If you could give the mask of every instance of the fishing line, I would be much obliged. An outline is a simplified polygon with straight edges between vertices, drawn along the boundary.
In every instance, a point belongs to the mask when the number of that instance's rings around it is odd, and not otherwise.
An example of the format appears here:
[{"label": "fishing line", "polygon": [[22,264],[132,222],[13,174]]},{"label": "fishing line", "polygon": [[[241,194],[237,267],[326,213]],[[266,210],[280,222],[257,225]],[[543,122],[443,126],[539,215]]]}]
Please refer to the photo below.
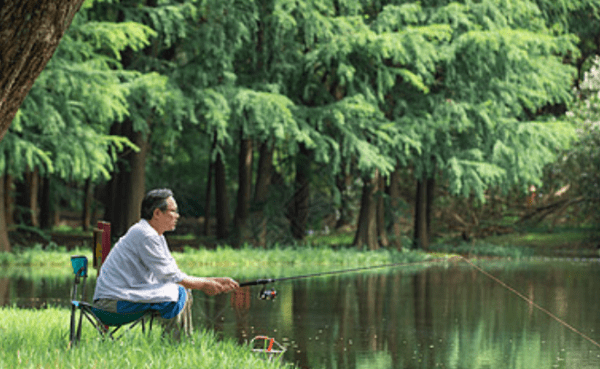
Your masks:
[{"label": "fishing line", "polygon": [[459,255],[461,259],[486,276],[504,287],[515,294],[519,297],[546,314],[558,322],[565,327],[569,329],[582,337],[596,346],[600,348],[600,343],[599,343],[569,324],[552,313],[539,305],[532,300],[508,285],[496,277],[485,271],[481,268],[477,266],[469,260],[463,256]]}]

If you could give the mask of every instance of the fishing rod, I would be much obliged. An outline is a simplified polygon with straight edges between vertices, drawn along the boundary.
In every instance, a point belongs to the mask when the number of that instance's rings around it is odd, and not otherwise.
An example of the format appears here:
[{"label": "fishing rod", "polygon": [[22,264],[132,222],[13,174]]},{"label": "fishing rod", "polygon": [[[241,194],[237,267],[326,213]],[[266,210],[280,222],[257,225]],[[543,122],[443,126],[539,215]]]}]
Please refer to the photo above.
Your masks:
[{"label": "fishing rod", "polygon": [[412,265],[437,262],[444,260],[450,260],[447,258],[435,258],[435,259],[413,262],[391,263],[365,267],[361,267],[346,269],[325,272],[321,272],[301,275],[287,277],[259,279],[252,281],[248,281],[239,283],[240,287],[263,285],[263,287],[258,296],[259,299],[264,300],[269,300],[274,299],[277,295],[276,289],[266,289],[267,284],[284,281],[310,278],[331,275],[357,272],[362,271],[378,269]]}]

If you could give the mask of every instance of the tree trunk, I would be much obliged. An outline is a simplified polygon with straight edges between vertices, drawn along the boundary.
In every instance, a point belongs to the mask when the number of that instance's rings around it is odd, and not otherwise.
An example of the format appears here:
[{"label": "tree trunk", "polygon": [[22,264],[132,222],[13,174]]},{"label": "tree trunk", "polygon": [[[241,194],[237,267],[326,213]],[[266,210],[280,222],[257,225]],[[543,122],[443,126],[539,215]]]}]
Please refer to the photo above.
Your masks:
[{"label": "tree trunk", "polygon": [[[252,172],[253,150],[253,145],[252,140],[241,138],[238,167],[238,186],[237,203],[234,222],[235,232],[234,247],[240,247],[242,243],[249,241],[251,238],[251,233],[248,224],[248,220],[252,186]],[[244,136],[242,131],[241,136]]]},{"label": "tree trunk", "polygon": [[417,181],[416,195],[415,198],[416,202],[415,206],[414,229],[414,245],[416,248],[420,248],[427,250],[429,245],[428,241],[427,224],[427,180],[423,179]]},{"label": "tree trunk", "polygon": [[19,182],[17,186],[17,193],[18,217],[17,221],[33,227],[39,227],[38,216],[39,209],[38,206],[39,184],[39,172],[36,168],[34,171],[27,169],[24,175],[23,181]]},{"label": "tree trunk", "polygon": [[3,138],[20,106],[26,97],[35,81],[53,55],[58,45],[84,0],[4,0],[0,8],[0,69],[2,73],[0,77],[0,140]]},{"label": "tree trunk", "polygon": [[[111,178],[108,182],[105,188],[104,206],[105,210],[104,216],[104,220],[111,223],[113,227],[111,230],[113,234],[118,235],[120,230],[114,228],[115,225],[122,224],[123,214],[119,206],[119,199],[123,198],[124,193],[122,183],[122,176],[121,172],[125,170],[124,167],[123,158],[119,157],[111,174]],[[122,125],[118,123],[114,123],[111,127],[110,134],[117,136],[123,135],[122,130]]]},{"label": "tree trunk", "polygon": [[4,187],[4,203],[5,211],[4,213],[6,226],[9,227],[14,224],[14,195],[13,197],[14,191],[14,183],[13,176],[9,175],[5,175],[2,177],[4,181],[3,183]]},{"label": "tree trunk", "polygon": [[344,173],[336,175],[336,186],[340,194],[341,202],[339,210],[339,216],[337,220],[335,225],[336,229],[351,225],[353,216],[351,204],[352,200],[351,192],[350,188],[352,185],[352,176],[349,174]]},{"label": "tree trunk", "polygon": [[141,217],[141,205],[146,192],[146,160],[149,147],[148,137],[141,132],[134,132],[132,127],[131,136],[131,141],[141,150],[137,152],[130,151],[128,158],[131,170],[127,176],[126,212],[125,221],[125,230],[138,221]]},{"label": "tree trunk", "polygon": [[300,144],[300,150],[296,158],[296,165],[295,188],[293,207],[291,217],[291,229],[293,237],[298,240],[303,240],[305,236],[307,228],[309,203],[309,197],[310,193],[309,189],[310,173],[310,153],[304,144]]},{"label": "tree trunk", "polygon": [[41,179],[40,200],[39,223],[41,229],[51,229],[55,225],[53,213],[53,203],[51,193],[51,178],[47,176]]},{"label": "tree trunk", "polygon": [[274,147],[272,143],[266,141],[261,144],[259,161],[258,166],[258,170],[256,182],[252,210],[253,227],[256,231],[255,239],[257,246],[266,247],[267,225],[267,220],[264,211],[268,198],[269,186],[271,182],[273,167],[273,153]]},{"label": "tree trunk", "polygon": [[215,185],[216,207],[217,229],[216,231],[218,239],[223,240],[227,239],[229,236],[229,203],[226,184],[227,184],[226,175],[226,170],[221,153],[218,153],[215,164]]},{"label": "tree trunk", "polygon": [[363,187],[361,199],[361,203],[358,222],[357,229],[353,243],[354,246],[361,246],[366,245],[369,250],[375,250],[379,248],[379,245],[377,237],[377,202],[375,198],[380,181],[379,170],[376,169],[372,178],[367,178],[363,179]]},{"label": "tree trunk", "polygon": [[141,215],[141,203],[145,193],[145,165],[147,153],[149,147],[148,140],[141,132],[134,132],[133,127],[133,123],[129,119],[124,122],[114,124],[110,133],[127,137],[141,150],[137,153],[132,150],[126,153],[119,161],[114,172],[107,188],[108,192],[105,206],[106,210],[105,216],[105,220],[111,223],[111,234],[116,237],[122,236],[127,230],[132,225],[140,219]]},{"label": "tree trunk", "polygon": [[10,242],[8,236],[8,232],[6,218],[6,205],[5,201],[6,195],[6,186],[7,180],[3,175],[0,179],[0,252],[11,252],[11,247]]},{"label": "tree trunk", "polygon": [[207,176],[207,187],[205,195],[205,207],[204,224],[204,228],[203,232],[205,236],[209,236],[210,232],[211,210],[211,200],[213,180],[213,174],[215,165],[212,160],[213,154],[216,148],[217,142],[217,133],[214,134],[213,142],[211,147],[208,171]]},{"label": "tree trunk", "polygon": [[92,220],[93,194],[93,190],[94,186],[90,178],[85,181],[84,190],[83,208],[82,215],[82,219],[81,217],[83,231],[86,231],[90,229]]},{"label": "tree trunk", "polygon": [[391,229],[393,235],[391,239],[391,243],[398,251],[402,251],[401,232],[401,227],[398,214],[399,213],[400,197],[400,192],[399,188],[400,180],[399,168],[398,167],[391,173],[389,186],[387,188],[387,192],[390,199],[390,212],[392,216],[392,224]]},{"label": "tree trunk", "polygon": [[427,188],[426,205],[426,231],[429,239],[431,236],[431,222],[432,206],[434,198],[435,182],[435,178],[428,178],[426,184]]},{"label": "tree trunk", "polygon": [[376,194],[376,210],[377,230],[378,240],[380,245],[384,247],[389,247],[389,241],[387,235],[385,213],[385,200],[383,190],[385,187],[385,178],[380,176],[379,181],[378,187],[378,191]]}]

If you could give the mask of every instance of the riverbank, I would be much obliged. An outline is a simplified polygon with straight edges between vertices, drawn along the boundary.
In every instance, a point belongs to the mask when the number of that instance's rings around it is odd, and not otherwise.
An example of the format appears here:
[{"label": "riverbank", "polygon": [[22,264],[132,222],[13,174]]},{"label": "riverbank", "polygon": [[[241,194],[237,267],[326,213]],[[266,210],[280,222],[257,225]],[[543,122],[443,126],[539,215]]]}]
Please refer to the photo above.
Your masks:
[{"label": "riverbank", "polygon": [[149,335],[143,335],[139,329],[131,330],[118,341],[102,340],[89,324],[84,325],[81,344],[71,349],[68,343],[68,334],[70,313],[67,309],[53,308],[37,310],[10,308],[0,308],[0,341],[2,345],[0,352],[0,368],[78,368],[155,368],[159,369],[174,368],[212,368],[216,369],[229,368],[277,368],[283,365],[261,359],[246,346],[240,346],[232,340],[219,338],[214,333],[204,330],[195,332],[192,336],[179,342],[161,338],[160,329],[155,327]]},{"label": "riverbank", "polygon": [[[190,367],[215,368],[273,368],[271,364],[263,362],[250,352],[248,347],[229,340],[222,340],[213,333],[205,331],[198,332],[192,339],[177,343],[162,340],[158,331],[147,337],[135,331],[130,332],[119,342],[102,341],[89,324],[84,326],[81,345],[74,349],[68,348],[68,325],[70,314],[68,309],[45,304],[43,309],[19,309],[15,307],[0,308],[0,339],[4,346],[0,356],[0,368],[38,368],[42,367],[73,368],[121,367],[125,357],[129,368],[143,367],[148,368]],[[293,275],[395,263],[419,263],[441,256],[414,251],[381,250],[377,252],[363,252],[354,248],[334,251],[330,248],[274,248],[267,250],[248,247],[237,249],[223,247],[213,250],[189,249],[173,254],[182,270],[190,274],[207,275],[230,275],[239,280],[262,277],[281,277]],[[68,251],[63,247],[43,250],[39,247],[0,255],[1,274],[8,276],[12,273],[34,274],[39,277],[56,276],[60,280],[69,279],[72,274],[69,259],[72,254],[83,254],[91,260],[91,250],[79,249]]]}]

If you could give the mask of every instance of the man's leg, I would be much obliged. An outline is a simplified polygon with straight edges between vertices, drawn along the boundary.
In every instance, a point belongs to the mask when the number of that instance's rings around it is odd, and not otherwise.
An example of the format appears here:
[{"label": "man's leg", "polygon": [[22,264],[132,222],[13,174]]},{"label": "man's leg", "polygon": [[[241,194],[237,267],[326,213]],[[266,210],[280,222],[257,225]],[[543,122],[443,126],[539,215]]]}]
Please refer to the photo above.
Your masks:
[{"label": "man's leg", "polygon": [[[158,318],[163,328],[163,336],[171,336],[176,340],[180,340],[182,334],[189,336],[193,333],[192,310],[193,299],[192,294],[190,289],[184,290],[183,293],[183,298],[185,298],[185,302],[183,305],[183,309],[173,318],[169,319],[165,319],[159,316]],[[180,301],[182,296],[180,295]]]}]

